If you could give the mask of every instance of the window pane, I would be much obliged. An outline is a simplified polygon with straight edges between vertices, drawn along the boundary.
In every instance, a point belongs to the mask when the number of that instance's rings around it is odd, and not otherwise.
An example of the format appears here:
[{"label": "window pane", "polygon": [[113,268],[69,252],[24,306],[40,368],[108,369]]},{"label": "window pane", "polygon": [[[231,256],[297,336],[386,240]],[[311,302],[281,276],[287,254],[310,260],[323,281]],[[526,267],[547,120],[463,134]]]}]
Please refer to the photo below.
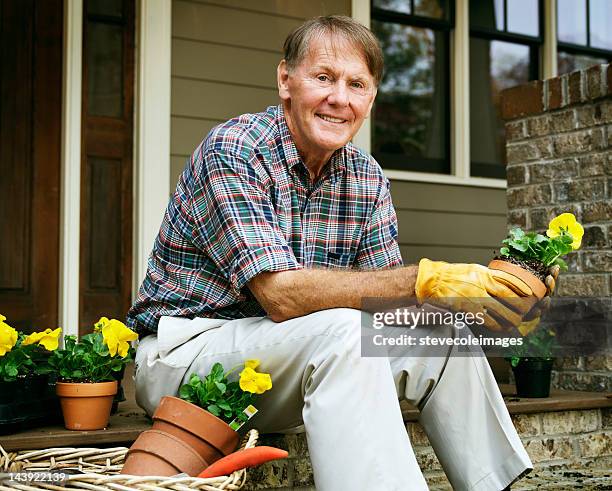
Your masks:
[{"label": "window pane", "polygon": [[500,115],[499,95],[501,91],[507,88],[525,83],[529,80],[530,66],[530,48],[524,45],[474,38],[470,38],[470,120],[471,176],[505,178],[505,150],[504,125]]},{"label": "window pane", "polygon": [[578,54],[572,54],[559,51],[558,54],[558,73],[559,75],[572,72],[578,70],[582,70],[594,65],[609,63],[605,58],[601,58]]},{"label": "window pane", "polygon": [[415,14],[417,15],[440,19],[445,18],[445,0],[415,0],[414,6],[415,8]]},{"label": "window pane", "polygon": [[590,0],[590,46],[603,49],[612,49],[612,2],[609,0]]},{"label": "window pane", "polygon": [[448,156],[448,37],[445,33],[423,28],[418,28],[372,20],[372,29],[379,39],[385,55],[385,75],[379,89],[374,109],[373,154],[384,167],[392,168],[444,173],[450,173],[450,164]]},{"label": "window pane", "polygon": [[122,56],[123,30],[121,26],[89,21],[87,29],[88,105],[88,111],[89,115],[117,117],[123,117],[123,61]]},{"label": "window pane", "polygon": [[538,0],[509,0],[507,3],[507,14],[508,18],[507,31],[532,36],[539,36],[539,19]]},{"label": "window pane", "polygon": [[504,17],[503,0],[483,0],[481,1],[473,1],[469,2],[470,27],[482,28],[503,31],[504,29]]},{"label": "window pane", "polygon": [[384,9],[403,13],[407,14],[411,14],[410,0],[373,0],[373,6]]},{"label": "window pane", "polygon": [[558,40],[563,42],[582,45],[586,45],[587,41],[586,28],[586,0],[557,0],[558,34]]}]

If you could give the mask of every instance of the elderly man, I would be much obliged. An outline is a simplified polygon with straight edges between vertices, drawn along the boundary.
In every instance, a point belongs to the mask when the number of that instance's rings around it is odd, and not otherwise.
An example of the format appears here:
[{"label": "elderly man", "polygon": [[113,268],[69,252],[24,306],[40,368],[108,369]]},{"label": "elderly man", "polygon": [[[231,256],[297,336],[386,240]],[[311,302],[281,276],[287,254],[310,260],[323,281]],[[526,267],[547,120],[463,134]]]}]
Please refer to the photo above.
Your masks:
[{"label": "elderly man", "polygon": [[[519,321],[525,312],[496,300],[501,297],[528,297],[533,293],[521,281],[479,265],[442,263],[423,259],[418,266],[403,266],[397,242],[397,227],[387,179],[373,158],[349,143],[370,112],[382,74],[382,52],[372,32],[349,18],[334,16],[311,19],[288,36],[277,72],[280,105],[258,114],[245,114],[214,128],[189,160],[171,199],[149,261],[147,275],[127,321],[144,334],[137,352],[136,386],[138,402],[150,415],[163,395],[174,394],[192,373],[207,374],[215,361],[231,368],[250,358],[261,359],[261,369],[272,374],[274,388],[259,399],[255,424],[262,432],[306,432],[317,490],[427,490],[404,426],[397,397],[408,400],[420,408],[420,420],[454,489],[502,490],[532,466],[512,424],[485,357],[473,348],[472,356],[456,356],[456,347],[434,356],[422,347],[411,348],[401,357],[363,357],[360,352],[363,297],[416,297],[419,301],[451,295],[464,298],[460,306],[484,315],[486,325],[497,330]],[[467,297],[489,299],[486,311]]]}]

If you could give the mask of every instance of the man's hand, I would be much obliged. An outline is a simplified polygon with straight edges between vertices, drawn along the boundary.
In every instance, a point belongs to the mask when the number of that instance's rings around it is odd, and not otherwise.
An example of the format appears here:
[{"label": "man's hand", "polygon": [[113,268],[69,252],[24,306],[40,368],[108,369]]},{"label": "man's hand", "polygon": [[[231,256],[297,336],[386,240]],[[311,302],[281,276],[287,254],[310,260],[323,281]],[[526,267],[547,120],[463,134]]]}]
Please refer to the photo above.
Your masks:
[{"label": "man's hand", "polygon": [[[502,271],[493,270],[478,264],[454,264],[426,259],[421,259],[415,289],[416,297],[421,304],[429,298],[456,311],[464,311],[483,315],[485,326],[494,331],[508,330],[519,325],[527,313],[531,311],[537,301],[532,291],[522,280]],[[554,276],[549,286],[554,290]]]}]

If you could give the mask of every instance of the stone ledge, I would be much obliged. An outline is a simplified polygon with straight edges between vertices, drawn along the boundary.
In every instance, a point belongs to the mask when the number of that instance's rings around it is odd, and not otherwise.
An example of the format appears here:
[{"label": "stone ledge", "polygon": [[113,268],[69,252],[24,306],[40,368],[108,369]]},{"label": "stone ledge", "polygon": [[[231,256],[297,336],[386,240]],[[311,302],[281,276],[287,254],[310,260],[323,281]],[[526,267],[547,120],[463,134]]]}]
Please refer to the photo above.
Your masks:
[{"label": "stone ledge", "polygon": [[[150,421],[136,404],[130,393],[126,392],[129,400],[121,404],[118,413],[111,417],[111,423],[108,429],[99,431],[69,431],[58,425],[38,428],[0,437],[0,444],[6,450],[21,450],[68,446],[129,446],[138,436],[142,432],[150,427]],[[612,407],[612,397],[602,393],[552,390],[550,398],[540,399],[528,399],[514,397],[514,386],[502,383],[500,387],[510,413],[515,414],[541,413],[553,411],[582,410]],[[403,401],[400,405],[405,422],[414,422],[418,420],[418,409]]]},{"label": "stone ledge", "polygon": [[[612,407],[612,394],[608,394],[599,392],[584,392],[578,391],[552,390],[549,398],[522,398],[516,397],[516,393],[514,385],[508,384],[500,384],[500,388],[510,414],[516,414],[537,413],[555,411],[577,410],[603,408]],[[402,413],[405,421],[418,421],[418,410],[413,406],[403,401],[400,405],[402,409]]]},{"label": "stone ledge", "polygon": [[[515,414],[511,417],[535,467],[535,471],[515,485],[512,489],[523,490],[548,489],[612,489],[612,425],[611,410],[606,408]],[[278,490],[296,489],[313,490],[314,483],[305,434],[294,435],[263,435],[262,444],[285,448],[289,453],[289,459],[266,464],[249,472],[249,480],[245,490],[271,489]],[[431,490],[451,490],[450,485],[421,425],[416,422],[408,422],[406,426],[418,462]]]},{"label": "stone ledge", "polygon": [[534,81],[504,90],[501,94],[501,106],[502,118],[507,121],[522,117],[540,114],[544,112],[556,110],[609,96],[612,92],[612,70],[608,69],[609,65],[595,65],[583,71],[577,71],[542,81]]},{"label": "stone ledge", "polygon": [[[612,464],[612,398],[600,393],[553,391],[549,399],[523,399],[514,396],[514,386],[500,385],[515,426],[537,469],[513,488],[519,490],[552,489],[575,489],[579,484],[583,490],[612,489],[610,470]],[[137,407],[128,393],[129,400],[120,405],[120,411],[111,418],[111,424],[107,430],[92,432],[69,431],[57,426],[36,429],[0,437],[0,444],[7,450],[42,448],[61,446],[89,446],[94,447],[127,446],[144,430],[150,428],[150,422]],[[269,463],[249,471],[249,483],[245,490],[268,489],[314,491],[314,483],[312,469],[305,435],[262,434],[261,444],[284,448],[289,452],[289,459]],[[432,490],[451,490],[450,486],[421,425],[417,422],[418,410],[406,404],[401,404],[406,425],[418,462]],[[561,485],[570,487],[555,487],[555,483]]]}]

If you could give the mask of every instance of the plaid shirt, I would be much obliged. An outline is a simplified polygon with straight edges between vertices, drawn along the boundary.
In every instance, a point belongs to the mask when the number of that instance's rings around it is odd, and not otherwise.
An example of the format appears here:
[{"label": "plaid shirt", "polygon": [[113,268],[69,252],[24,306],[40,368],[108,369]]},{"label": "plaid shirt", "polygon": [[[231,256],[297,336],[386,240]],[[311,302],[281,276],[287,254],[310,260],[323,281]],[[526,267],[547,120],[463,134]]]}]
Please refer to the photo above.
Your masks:
[{"label": "plaid shirt", "polygon": [[311,182],[288,129],[281,106],[271,106],[263,113],[242,115],[214,128],[189,159],[167,208],[149,260],[147,273],[136,300],[128,315],[128,324],[141,332],[155,331],[160,316],[237,318],[266,315],[264,311],[245,284],[259,273],[321,267],[372,269],[400,266],[402,261],[397,242],[397,222],[389,191],[389,184],[380,167],[372,158],[349,143],[335,152],[315,183]]}]

